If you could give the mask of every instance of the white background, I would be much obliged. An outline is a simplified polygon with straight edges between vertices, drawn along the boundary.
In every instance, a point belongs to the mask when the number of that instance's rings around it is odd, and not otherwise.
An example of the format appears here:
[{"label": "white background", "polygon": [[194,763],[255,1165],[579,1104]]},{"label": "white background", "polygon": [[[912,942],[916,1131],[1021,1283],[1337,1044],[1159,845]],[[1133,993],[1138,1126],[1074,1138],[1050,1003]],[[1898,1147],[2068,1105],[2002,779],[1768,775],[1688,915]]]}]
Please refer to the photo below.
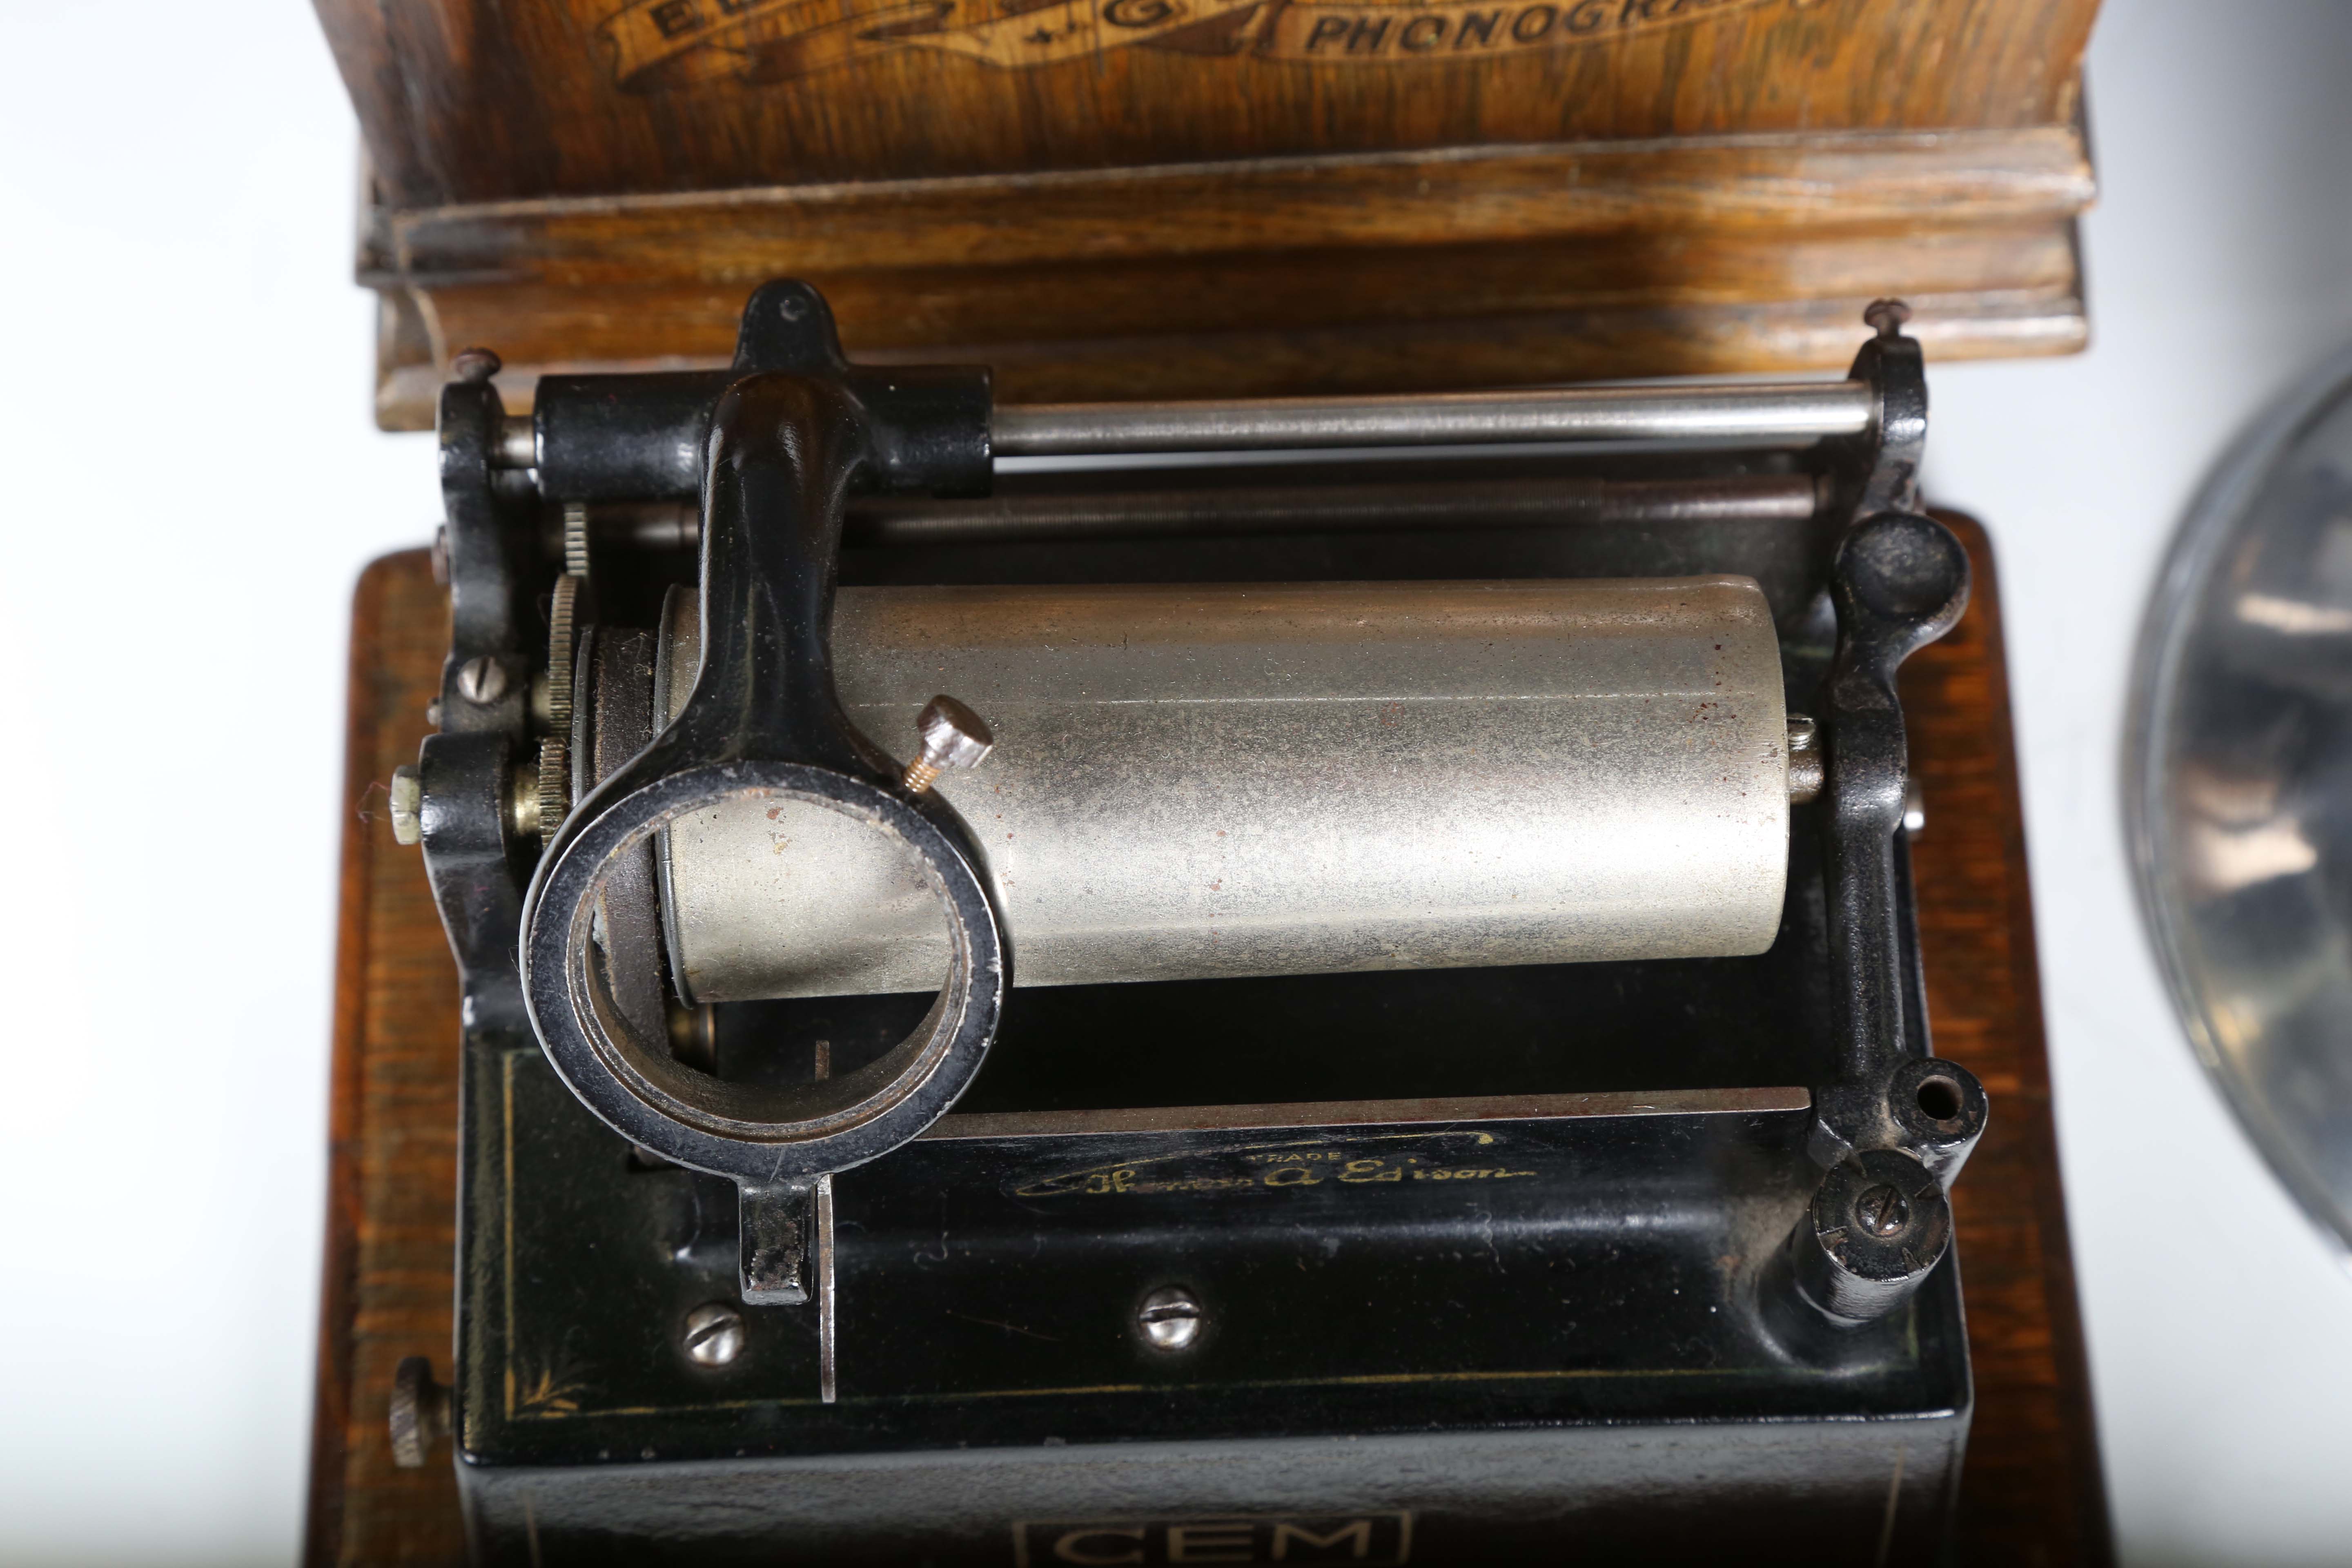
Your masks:
[{"label": "white background", "polygon": [[[365,560],[425,540],[438,509],[428,441],[375,435],[369,420],[371,304],[350,282],[355,134],[313,16],[299,0],[11,3],[0,110],[0,815],[16,835],[0,910],[0,1559],[14,1563],[285,1563],[296,1554],[309,1434],[338,833],[352,808],[340,774],[348,595]],[[2091,112],[2105,195],[2084,228],[2095,346],[2073,361],[1934,368],[1930,494],[1984,517],[2000,548],[2062,1137],[2112,1500],[2126,1560],[2146,1564],[2352,1563],[2352,1277],[2273,1184],[2197,1070],[2160,992],[2126,880],[2116,774],[2125,677],[2141,600],[2189,491],[2229,435],[2295,374],[2352,334],[2352,5],[2111,1],[2091,53]]]}]

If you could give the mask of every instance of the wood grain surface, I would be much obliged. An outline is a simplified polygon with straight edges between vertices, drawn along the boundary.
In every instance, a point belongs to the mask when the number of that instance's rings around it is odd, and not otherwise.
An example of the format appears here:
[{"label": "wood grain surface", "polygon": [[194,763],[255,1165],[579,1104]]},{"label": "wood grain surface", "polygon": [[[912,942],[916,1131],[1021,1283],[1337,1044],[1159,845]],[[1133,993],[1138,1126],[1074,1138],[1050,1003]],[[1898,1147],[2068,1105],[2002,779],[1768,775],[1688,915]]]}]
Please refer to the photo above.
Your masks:
[{"label": "wood grain surface", "polygon": [[1895,293],[1922,306],[1921,331],[1942,358],[2071,352],[2085,336],[2073,225],[2093,191],[2078,117],[2078,67],[2097,0],[317,0],[372,159],[357,270],[383,297],[377,416],[387,427],[425,428],[452,353],[476,343],[498,349],[517,388],[552,370],[705,363],[726,356],[744,296],[767,277],[807,277],[831,296],[851,351],[869,358],[984,361],[1013,400],[1276,395],[1842,366],[1862,304]]},{"label": "wood grain surface", "polygon": [[1995,564],[1985,531],[1972,519],[1939,511],[1969,548],[1975,576],[1970,606],[1954,632],[1908,660],[1901,676],[1913,770],[1920,784],[1927,823],[1912,853],[1930,1023],[1937,1055],[1968,1067],[1985,1085],[1993,1114],[1952,1196],[1977,1400],[1960,1497],[1959,1560],[2022,1566],[2111,1562],[2112,1550],[2056,1150]]},{"label": "wood grain surface", "polygon": [[309,1564],[459,1564],[466,1559],[455,1474],[446,1462],[407,1471],[393,1465],[387,1416],[395,1368],[404,1356],[427,1355],[443,1380],[450,1374],[454,1326],[460,1037],[458,978],[416,850],[393,842],[385,800],[394,768],[415,761],[450,636],[447,594],[435,584],[425,551],[381,557],[363,573],[355,595],[351,648],[344,830],[330,1116],[329,1206],[305,1562]]},{"label": "wood grain surface", "polygon": [[[2068,123],[2095,0],[1496,0],[1468,9],[1499,14],[1483,34],[1458,5],[1418,0],[947,0],[918,5],[834,0],[316,0],[358,115],[385,206],[410,209],[565,197],[660,194],[1551,142],[1865,130],[2020,129]],[[1034,47],[1003,28],[1003,47],[971,48],[974,29],[1018,17],[1018,34],[1062,36]],[[1319,47],[1289,37],[1301,22],[1341,16],[1349,26]],[[1400,47],[1416,17],[1445,21],[1435,48]],[[1224,21],[1221,37],[1181,23]],[[840,49],[809,48],[826,31]]]},{"label": "wood grain surface", "polygon": [[380,212],[364,247],[362,279],[383,291],[391,325],[380,355],[379,417],[389,425],[426,426],[449,353],[470,343],[497,349],[514,407],[549,369],[720,365],[730,354],[743,299],[768,277],[802,276],[827,293],[852,353],[866,360],[988,363],[1008,402],[1432,389],[1622,376],[1843,367],[1867,300],[1896,293],[1914,303],[1916,331],[1940,359],[2072,351],[2084,333],[2073,223],[2095,189],[2082,140],[2072,125],[2021,130],[1688,139],[746,191]]},{"label": "wood grain surface", "polygon": [[[380,559],[362,578],[354,611],[341,934],[339,955],[327,1260],[307,1561],[312,1564],[458,1563],[464,1555],[454,1481],[446,1461],[416,1472],[392,1468],[386,1431],[387,1394],[400,1357],[426,1354],[446,1378],[452,1342],[458,1028],[456,976],[415,851],[394,847],[382,806],[392,768],[414,759],[447,637],[446,603],[418,551]],[[1903,685],[1928,823],[1914,851],[1931,1023],[1938,1053],[1972,1068],[1993,1099],[1991,1123],[1953,1196],[1978,1398],[1960,1501],[1959,1561],[2000,1564],[2105,1563],[2111,1556],[2054,1146],[1993,562],[1980,528],[1948,515],[1976,562],[1974,601],[1956,631],[1906,665]]]}]

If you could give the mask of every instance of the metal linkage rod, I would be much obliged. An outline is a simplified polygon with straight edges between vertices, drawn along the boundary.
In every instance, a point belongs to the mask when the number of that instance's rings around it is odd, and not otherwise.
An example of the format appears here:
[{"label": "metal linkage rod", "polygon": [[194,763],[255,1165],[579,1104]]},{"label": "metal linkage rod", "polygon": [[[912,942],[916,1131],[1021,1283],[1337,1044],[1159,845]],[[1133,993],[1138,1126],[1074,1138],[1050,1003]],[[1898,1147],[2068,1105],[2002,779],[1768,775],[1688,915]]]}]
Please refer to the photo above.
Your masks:
[{"label": "metal linkage rod", "polygon": [[1870,426],[1873,394],[1864,383],[1847,381],[1591,387],[1465,394],[1162,403],[999,405],[992,414],[992,447],[999,457],[1077,456],[1089,454],[1626,440],[1775,442],[1861,434]]},{"label": "metal linkage rod", "polygon": [[[1251,487],[1052,495],[1027,494],[959,500],[855,498],[848,504],[845,542],[854,546],[906,546],[1101,539],[1217,537],[1265,534],[1801,521],[1812,515],[1821,500],[1817,480],[1808,474],[1658,479],[1521,479],[1480,481]],[[591,526],[599,540],[628,549],[692,551],[698,541],[698,517],[692,502],[605,503],[590,509]],[[543,543],[551,558],[561,556],[562,537],[551,528]]]},{"label": "metal linkage rod", "polygon": [[[1755,445],[1801,445],[1822,437],[1863,434],[1874,418],[1874,392],[1864,382],[1693,384],[1370,396],[1154,403],[1005,405],[992,410],[990,437],[994,456],[1007,458],[1153,453],[1612,441],[1699,441]],[[492,458],[499,468],[536,468],[541,458],[534,420],[525,415],[505,420]],[[655,431],[654,446],[666,453],[695,433],[683,426],[677,432]],[[708,412],[689,401],[681,406],[699,418]]]},{"label": "metal linkage rod", "polygon": [[862,500],[849,505],[847,542],[866,545],[912,545],[1109,538],[1210,537],[1278,533],[1790,521],[1811,516],[1819,501],[1811,475],[1764,475],[1692,479],[1606,480],[1578,479],[1496,480],[1472,484],[1402,483],[987,498],[967,500]]}]

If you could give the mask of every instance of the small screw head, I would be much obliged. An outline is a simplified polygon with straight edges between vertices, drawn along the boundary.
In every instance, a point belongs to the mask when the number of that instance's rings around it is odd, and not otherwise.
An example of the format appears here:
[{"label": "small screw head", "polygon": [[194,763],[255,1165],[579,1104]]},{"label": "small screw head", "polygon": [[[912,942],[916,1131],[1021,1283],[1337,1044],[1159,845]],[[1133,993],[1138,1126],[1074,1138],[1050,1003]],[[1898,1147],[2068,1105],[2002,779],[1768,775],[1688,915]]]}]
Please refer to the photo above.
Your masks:
[{"label": "small screw head", "polygon": [[457,353],[451,359],[451,372],[459,381],[469,384],[478,384],[488,381],[501,370],[502,363],[499,355],[487,348],[468,347]]},{"label": "small screw head", "polygon": [[396,1468],[423,1468],[437,1439],[450,1430],[449,1392],[434,1379],[427,1358],[409,1355],[398,1363],[387,1414],[392,1454]]},{"label": "small screw head", "polygon": [[730,1364],[740,1356],[745,1342],[745,1324],[740,1310],[724,1302],[709,1302],[691,1310],[684,1321],[682,1344],[689,1360],[701,1366],[715,1367]]},{"label": "small screw head", "polygon": [[388,789],[389,811],[392,829],[396,844],[411,847],[421,841],[422,778],[415,765],[404,765],[394,769]]},{"label": "small screw head", "polygon": [[1891,338],[1899,335],[1902,326],[1911,318],[1912,312],[1906,302],[1897,299],[1881,299],[1872,302],[1864,312],[1864,321],[1883,338]]},{"label": "small screw head", "polygon": [[1149,1293],[1139,1307],[1136,1322],[1147,1344],[1155,1350],[1171,1352],[1185,1350],[1198,1340],[1205,1319],[1196,1298],[1181,1287],[1165,1287]]},{"label": "small screw head", "polygon": [[1855,1198],[1854,1213],[1856,1224],[1866,1233],[1878,1237],[1890,1237],[1901,1232],[1910,1221],[1909,1203],[1894,1185],[1882,1184],[1867,1188]]},{"label": "small screw head", "polygon": [[484,705],[495,703],[506,694],[508,684],[506,670],[497,660],[488,656],[478,656],[462,666],[456,679],[459,694],[471,703]]},{"label": "small screw head", "polygon": [[937,695],[927,704],[917,721],[922,745],[921,757],[907,768],[902,783],[911,794],[924,794],[940,773],[948,768],[975,768],[992,751],[993,740],[992,730],[971,709],[949,696]]},{"label": "small screw head", "polygon": [[992,731],[971,710],[949,696],[935,696],[919,716],[918,724],[926,756],[942,766],[968,768],[978,765],[993,747]]},{"label": "small screw head", "polygon": [[1825,783],[1825,762],[1821,748],[1817,722],[1809,716],[1790,714],[1787,720],[1788,770],[1787,774],[1789,798],[1792,804],[1803,804],[1818,797]]}]

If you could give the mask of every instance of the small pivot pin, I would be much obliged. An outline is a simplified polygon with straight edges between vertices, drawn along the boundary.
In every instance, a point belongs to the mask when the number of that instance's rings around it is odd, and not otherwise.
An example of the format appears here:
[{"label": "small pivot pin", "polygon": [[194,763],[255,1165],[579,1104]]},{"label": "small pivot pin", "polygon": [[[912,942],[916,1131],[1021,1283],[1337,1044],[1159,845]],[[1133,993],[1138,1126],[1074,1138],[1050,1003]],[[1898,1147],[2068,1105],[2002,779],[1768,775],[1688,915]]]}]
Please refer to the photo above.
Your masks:
[{"label": "small pivot pin", "polygon": [[949,696],[937,695],[926,705],[917,722],[922,743],[921,756],[907,767],[901,782],[909,794],[919,795],[927,792],[943,769],[975,767],[991,752],[994,737],[986,723],[964,705]]},{"label": "small pivot pin", "polygon": [[1892,339],[1900,335],[1902,328],[1914,313],[1906,301],[1898,299],[1881,299],[1872,301],[1864,313],[1864,321],[1883,339]]}]

